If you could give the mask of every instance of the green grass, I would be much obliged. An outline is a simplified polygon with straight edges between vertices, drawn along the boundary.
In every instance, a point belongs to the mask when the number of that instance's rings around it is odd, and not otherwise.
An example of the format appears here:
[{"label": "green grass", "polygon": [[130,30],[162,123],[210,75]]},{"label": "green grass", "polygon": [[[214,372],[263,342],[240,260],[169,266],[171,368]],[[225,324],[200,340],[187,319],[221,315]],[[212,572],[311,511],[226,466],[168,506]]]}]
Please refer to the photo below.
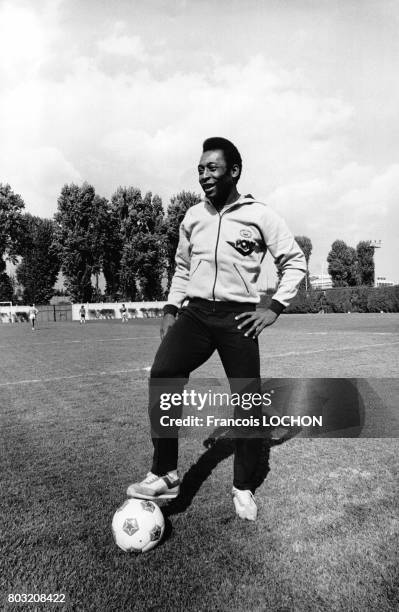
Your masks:
[{"label": "green grass", "polygon": [[[3,598],[10,592],[66,592],[71,610],[164,610],[387,611],[398,609],[398,442],[392,438],[352,438],[316,439],[296,437],[265,452],[265,467],[271,469],[258,493],[259,519],[255,524],[239,521],[234,514],[230,495],[232,468],[231,448],[225,442],[206,452],[200,439],[181,439],[180,470],[185,477],[181,499],[163,507],[167,525],[164,541],[151,552],[139,556],[122,553],[113,542],[110,525],[114,510],[124,501],[126,485],[147,471],[151,451],[147,428],[147,372],[158,343],[158,322],[147,320],[123,326],[117,322],[92,322],[83,327],[72,323],[45,324],[32,334],[28,325],[0,326],[0,438],[1,478],[0,585],[5,610],[13,609]],[[387,377],[359,383],[369,421],[377,419],[383,405],[383,420],[396,416],[399,332],[397,315],[293,315],[284,317],[262,336],[262,372],[269,377]],[[196,373],[200,376],[222,375],[222,369],[215,356]],[[369,435],[374,430],[366,427],[361,435]],[[49,604],[36,609],[55,609]]]}]

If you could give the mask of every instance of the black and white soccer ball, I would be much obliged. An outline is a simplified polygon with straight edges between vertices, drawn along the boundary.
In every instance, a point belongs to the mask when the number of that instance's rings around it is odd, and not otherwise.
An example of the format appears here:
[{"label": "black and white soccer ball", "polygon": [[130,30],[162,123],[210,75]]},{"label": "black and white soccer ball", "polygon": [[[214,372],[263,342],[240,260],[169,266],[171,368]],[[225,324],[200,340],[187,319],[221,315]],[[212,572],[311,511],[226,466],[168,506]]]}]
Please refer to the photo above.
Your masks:
[{"label": "black and white soccer ball", "polygon": [[150,550],[156,546],[162,538],[164,532],[165,524],[164,517],[158,505],[151,501],[139,499],[128,499],[122,505],[114,514],[112,522],[112,530],[115,542],[119,548],[126,552],[133,552],[137,553],[146,552]]}]

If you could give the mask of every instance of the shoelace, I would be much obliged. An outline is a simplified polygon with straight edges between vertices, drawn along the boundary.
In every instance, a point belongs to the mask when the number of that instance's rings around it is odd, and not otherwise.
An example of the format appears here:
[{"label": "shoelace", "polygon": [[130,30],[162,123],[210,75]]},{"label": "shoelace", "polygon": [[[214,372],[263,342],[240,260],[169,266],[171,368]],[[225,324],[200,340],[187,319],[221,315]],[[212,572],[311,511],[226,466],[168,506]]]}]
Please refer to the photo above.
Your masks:
[{"label": "shoelace", "polygon": [[[250,499],[256,503],[255,501],[255,497],[252,492],[248,490],[249,496],[250,494]],[[238,497],[238,498],[241,503],[241,500],[239,496],[239,492],[238,494],[236,490],[233,495],[233,496]]]}]

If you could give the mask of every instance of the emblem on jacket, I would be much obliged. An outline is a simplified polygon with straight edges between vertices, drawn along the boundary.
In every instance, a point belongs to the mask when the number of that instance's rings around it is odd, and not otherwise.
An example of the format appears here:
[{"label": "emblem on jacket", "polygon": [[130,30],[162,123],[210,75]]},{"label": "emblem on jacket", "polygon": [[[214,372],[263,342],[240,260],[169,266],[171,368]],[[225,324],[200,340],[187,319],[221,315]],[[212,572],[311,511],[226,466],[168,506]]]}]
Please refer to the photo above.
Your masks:
[{"label": "emblem on jacket", "polygon": [[238,251],[241,255],[246,256],[252,254],[256,246],[255,242],[251,240],[243,238],[244,239],[237,239],[235,242],[227,241],[226,242]]}]

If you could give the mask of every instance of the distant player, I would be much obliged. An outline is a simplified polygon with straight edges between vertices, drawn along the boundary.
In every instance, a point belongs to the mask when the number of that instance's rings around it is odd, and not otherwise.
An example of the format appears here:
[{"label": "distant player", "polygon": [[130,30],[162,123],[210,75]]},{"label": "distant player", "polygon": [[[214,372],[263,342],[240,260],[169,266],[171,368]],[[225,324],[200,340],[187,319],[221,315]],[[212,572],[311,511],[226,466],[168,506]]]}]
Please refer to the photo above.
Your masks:
[{"label": "distant player", "polygon": [[35,304],[33,304],[30,306],[29,313],[29,317],[31,324],[32,331],[35,331],[35,326],[36,316],[38,312],[38,311],[35,306]]},{"label": "distant player", "polygon": [[86,320],[86,311],[84,305],[82,304],[79,311],[80,315],[80,325],[85,324]]},{"label": "distant player", "polygon": [[120,310],[121,313],[122,323],[126,323],[128,322],[127,313],[127,309],[125,305],[126,304],[122,304],[122,306]]}]

